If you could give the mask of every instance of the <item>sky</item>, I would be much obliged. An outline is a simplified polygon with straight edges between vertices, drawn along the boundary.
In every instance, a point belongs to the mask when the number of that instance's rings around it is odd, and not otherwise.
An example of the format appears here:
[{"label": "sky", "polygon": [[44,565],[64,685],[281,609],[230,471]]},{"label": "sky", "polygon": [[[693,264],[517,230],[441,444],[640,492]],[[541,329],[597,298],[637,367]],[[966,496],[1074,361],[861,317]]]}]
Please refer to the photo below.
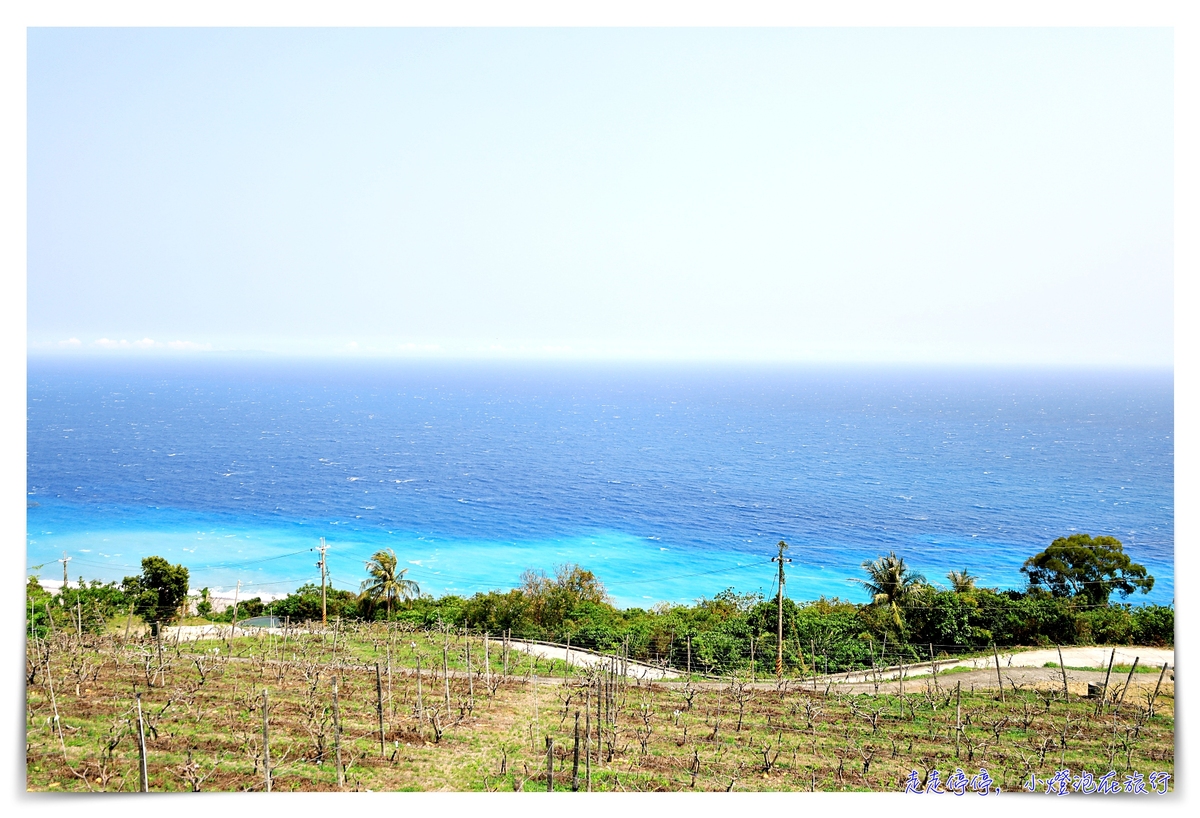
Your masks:
[{"label": "sky", "polygon": [[28,342],[31,355],[198,355],[225,350],[292,355],[851,362],[1169,367],[1173,365],[1173,49],[1170,29],[30,29],[28,37]]}]

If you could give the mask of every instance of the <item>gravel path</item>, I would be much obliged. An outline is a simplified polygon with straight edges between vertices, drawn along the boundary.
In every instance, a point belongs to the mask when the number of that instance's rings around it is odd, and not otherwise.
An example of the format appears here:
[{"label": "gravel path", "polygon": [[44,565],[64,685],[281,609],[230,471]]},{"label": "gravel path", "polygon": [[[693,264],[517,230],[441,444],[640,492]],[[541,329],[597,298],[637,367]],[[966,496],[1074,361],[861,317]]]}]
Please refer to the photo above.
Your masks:
[{"label": "gravel path", "polygon": [[[1170,672],[1174,667],[1174,650],[1167,648],[1129,646],[1111,647],[1063,647],[1062,660],[1067,667],[1106,668],[1110,657],[1115,652],[1114,665],[1131,665],[1136,658],[1141,666],[1161,667],[1166,662]],[[875,673],[867,671],[833,674],[827,677],[819,677],[818,683],[823,684],[829,680],[842,684],[870,683],[874,680],[898,680],[903,669],[904,679],[932,676],[933,663],[925,662],[908,666],[884,668]],[[1059,651],[1054,648],[1040,648],[998,654],[1001,670],[1015,668],[1045,668],[1046,663],[1059,663]],[[991,669],[995,681],[995,656],[984,656],[968,659],[938,661],[936,665],[939,673],[958,668],[977,670]]]},{"label": "gravel path", "polygon": [[[541,659],[555,659],[568,662],[573,666],[590,667],[607,663],[611,657],[573,648],[568,651],[565,647],[536,642],[526,642],[515,640],[511,644],[513,649],[534,655]],[[628,660],[625,664],[628,677],[652,680],[677,679],[681,677],[679,673],[659,667]]]}]

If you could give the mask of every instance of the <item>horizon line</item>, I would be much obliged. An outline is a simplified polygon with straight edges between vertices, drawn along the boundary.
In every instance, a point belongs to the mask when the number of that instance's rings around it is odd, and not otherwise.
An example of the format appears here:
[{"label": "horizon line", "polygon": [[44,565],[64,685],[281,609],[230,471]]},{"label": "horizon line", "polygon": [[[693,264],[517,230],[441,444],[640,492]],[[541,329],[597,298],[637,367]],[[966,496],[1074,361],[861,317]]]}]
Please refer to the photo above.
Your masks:
[{"label": "horizon line", "polygon": [[29,347],[26,353],[26,360],[137,362],[261,361],[343,363],[353,365],[374,363],[389,364],[483,363],[653,366],[658,365],[696,366],[728,365],[751,366],[880,368],[1070,370],[1163,372],[1174,373],[1174,363],[1106,361],[958,359],[857,357],[802,357],[733,355],[574,355],[498,352],[446,352],[439,354],[370,354],[347,352],[280,351],[259,349],[159,350],[135,349],[54,349]]}]

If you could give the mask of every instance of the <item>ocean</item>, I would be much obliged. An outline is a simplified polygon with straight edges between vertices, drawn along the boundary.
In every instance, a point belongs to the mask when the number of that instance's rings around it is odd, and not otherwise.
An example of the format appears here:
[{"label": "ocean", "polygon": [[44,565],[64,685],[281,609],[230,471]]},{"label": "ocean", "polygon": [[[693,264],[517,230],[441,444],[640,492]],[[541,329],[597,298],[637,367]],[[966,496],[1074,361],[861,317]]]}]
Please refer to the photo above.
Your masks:
[{"label": "ocean", "polygon": [[424,592],[465,594],[516,586],[522,571],[575,562],[595,572],[621,607],[691,602],[727,589],[773,595],[775,543],[789,542],[787,593],[797,601],[832,595],[864,602],[861,562],[894,551],[935,584],[951,569],[968,569],[988,586],[1022,587],[1021,563],[1058,537],[1075,532],[1113,535],[1157,578],[1154,590],[1129,602],[1173,602],[1173,375],[1169,372],[698,365],[329,361],[194,356],[176,359],[32,358],[28,362],[27,565],[46,579],[61,578],[61,554],[70,556],[70,578],[116,580],[139,572],[139,559],[154,553],[189,567],[193,587],[227,591],[241,580],[242,596],[279,595],[318,578],[315,547],[324,536],[334,587],[357,590],[372,552],[391,547]]}]

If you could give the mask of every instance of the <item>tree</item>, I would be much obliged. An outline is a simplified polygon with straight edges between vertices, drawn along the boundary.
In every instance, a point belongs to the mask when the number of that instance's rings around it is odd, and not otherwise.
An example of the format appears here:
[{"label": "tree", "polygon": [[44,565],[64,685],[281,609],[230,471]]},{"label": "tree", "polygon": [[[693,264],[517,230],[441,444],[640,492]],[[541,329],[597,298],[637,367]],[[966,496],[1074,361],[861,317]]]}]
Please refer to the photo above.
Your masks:
[{"label": "tree", "polygon": [[189,584],[189,571],[182,565],[171,565],[164,557],[152,556],[141,560],[142,572],[141,576],[125,577],[122,584],[124,592],[134,597],[137,611],[146,621],[172,622],[179,612],[181,605],[186,598]]},{"label": "tree", "polygon": [[898,629],[903,627],[900,611],[900,604],[918,587],[926,583],[923,575],[914,573],[905,563],[903,559],[890,552],[887,556],[883,556],[873,561],[863,561],[862,566],[869,576],[869,580],[855,580],[871,593],[873,604],[887,604],[891,609],[893,621]]},{"label": "tree", "polygon": [[976,582],[978,578],[970,573],[965,567],[961,572],[952,570],[947,574],[947,578],[950,583],[950,589],[955,593],[966,593],[975,590]]},{"label": "tree", "polygon": [[1048,548],[1027,560],[1020,570],[1027,576],[1031,589],[1044,587],[1055,597],[1077,597],[1093,605],[1106,605],[1112,592],[1117,592],[1124,598],[1138,590],[1146,594],[1153,588],[1154,580],[1144,566],[1133,562],[1124,552],[1122,543],[1114,537],[1104,536],[1093,538],[1087,534],[1076,534],[1054,540]]},{"label": "tree", "polygon": [[594,573],[576,564],[570,563],[556,566],[554,579],[549,578],[542,570],[526,569],[521,576],[521,592],[529,601],[528,613],[533,622],[544,628],[555,629],[561,626],[577,607],[585,604],[606,605],[609,601],[605,588]]},{"label": "tree", "polygon": [[361,583],[360,590],[370,598],[377,601],[382,598],[386,601],[387,615],[390,620],[393,599],[404,601],[414,598],[420,594],[418,583],[403,577],[408,569],[397,570],[398,559],[392,549],[378,550],[370,560],[365,563],[369,578]]}]

